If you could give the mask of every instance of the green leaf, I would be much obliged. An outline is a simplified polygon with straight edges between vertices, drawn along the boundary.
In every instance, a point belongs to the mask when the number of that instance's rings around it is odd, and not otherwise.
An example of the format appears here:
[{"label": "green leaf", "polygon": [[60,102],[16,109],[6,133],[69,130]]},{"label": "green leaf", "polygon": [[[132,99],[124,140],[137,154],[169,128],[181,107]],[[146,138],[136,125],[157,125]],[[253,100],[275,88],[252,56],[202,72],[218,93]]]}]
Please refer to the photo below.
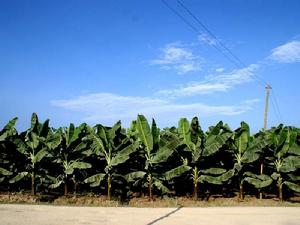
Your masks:
[{"label": "green leaf", "polygon": [[267,175],[263,174],[257,175],[250,172],[246,172],[244,175],[248,176],[243,180],[245,181],[252,185],[256,188],[259,189],[266,187],[272,184],[273,181],[272,178]]},{"label": "green leaf", "polygon": [[182,165],[180,166],[179,166],[166,172],[165,175],[166,180],[170,180],[176,177],[179,177],[180,176],[191,169],[191,167],[190,166]]},{"label": "green leaf", "polygon": [[190,145],[190,150],[192,150],[192,163],[197,163],[200,157],[202,152],[201,144],[201,140],[198,136],[198,140],[196,144],[195,145],[192,141]]},{"label": "green leaf", "polygon": [[243,180],[254,186],[256,187],[254,188],[260,189],[268,186],[271,185],[273,180],[271,179],[263,181],[261,181],[261,180],[249,177],[247,177]]},{"label": "green leaf", "polygon": [[248,124],[244,122],[241,122],[241,127],[236,131],[236,135],[237,137],[235,141],[236,145],[238,148],[238,152],[242,153],[247,149],[249,141],[250,134],[250,130]]},{"label": "green leaf", "polygon": [[32,113],[31,120],[31,126],[30,130],[32,131],[36,129],[39,122],[38,121],[38,117],[36,113]]},{"label": "green leaf", "polygon": [[240,163],[235,163],[234,166],[234,170],[237,170],[235,171],[240,172],[242,168],[242,165],[238,164]]},{"label": "green leaf", "polygon": [[7,123],[4,127],[3,130],[7,131],[13,129],[14,129],[14,127],[18,119],[18,117],[16,117],[14,118]]},{"label": "green leaf", "polygon": [[201,170],[200,169],[201,173],[205,174],[218,175],[222,174],[226,172],[226,169],[220,168],[208,168],[210,169]]},{"label": "green leaf", "polygon": [[183,140],[185,144],[189,147],[189,146],[191,142],[190,130],[190,126],[188,120],[186,118],[182,118],[179,120],[178,127],[178,132],[180,136]]},{"label": "green leaf", "polygon": [[220,121],[214,126],[209,127],[209,135],[218,135],[220,133],[222,126],[223,128],[223,123],[224,122]]},{"label": "green leaf", "polygon": [[279,156],[280,154],[281,157],[285,155],[289,150],[290,148],[295,142],[297,134],[295,131],[291,130],[291,128],[290,127],[286,127],[281,130],[279,138],[279,142],[277,145],[277,150],[276,148],[277,156]]},{"label": "green leaf", "polygon": [[49,185],[49,188],[54,189],[59,187],[60,185],[61,187],[61,184],[65,183],[61,180],[53,184]]},{"label": "green leaf", "polygon": [[159,163],[167,161],[170,156],[174,153],[177,147],[180,143],[181,142],[177,139],[173,139],[173,140],[167,142],[164,146],[160,146],[160,148],[158,150],[154,155],[151,161],[153,163]]},{"label": "green leaf", "polygon": [[113,140],[117,134],[121,129],[121,121],[119,121],[121,120],[117,121],[111,129],[109,129],[107,133],[108,133],[108,137],[106,138],[106,142],[108,139]]},{"label": "green leaf", "polygon": [[136,124],[136,120],[133,120],[131,123],[130,128],[127,129],[127,133],[128,137],[132,137],[130,138],[135,137],[136,137],[137,131]]},{"label": "green leaf", "polygon": [[104,145],[101,139],[101,138],[98,137],[94,130],[94,129],[89,126],[87,126],[87,129],[89,133],[89,137],[92,141],[91,149],[92,147],[98,155],[101,151],[105,156],[107,159],[108,157],[108,153],[107,153]]},{"label": "green leaf", "polygon": [[153,184],[156,188],[162,192],[163,194],[170,193],[170,190],[164,185],[163,184],[160,180],[154,177],[153,178],[153,182],[154,180]]},{"label": "green leaf", "polygon": [[33,159],[33,163],[37,163],[41,161],[47,154],[48,153],[46,149],[47,148],[44,148],[38,152]]},{"label": "green leaf", "polygon": [[127,182],[131,182],[136,180],[137,179],[141,179],[145,177],[146,173],[147,172],[139,171],[135,171],[137,172],[132,172],[126,175],[125,178],[127,181]]},{"label": "green leaf", "polygon": [[115,166],[123,163],[127,161],[130,157],[129,157],[131,153],[135,152],[139,145],[136,141],[135,143],[131,144],[120,151],[114,156],[110,162],[111,167],[112,166]]},{"label": "green leaf", "polygon": [[70,175],[74,173],[74,168],[70,167],[69,167],[67,168],[66,168],[64,172],[66,173],[64,174]]},{"label": "green leaf", "polygon": [[220,150],[226,143],[227,141],[232,135],[231,133],[224,133],[220,135],[210,135],[206,141],[205,146],[203,152],[203,156],[210,156],[214,154]]},{"label": "green leaf", "polygon": [[[102,141],[104,147],[108,146],[109,142],[109,138],[107,133],[108,133],[107,129],[104,126],[100,125],[95,126],[97,127],[97,134],[98,136]],[[115,132],[114,134],[113,132],[114,136],[113,134],[112,136],[112,131],[110,131],[112,138],[112,140],[115,135]]]},{"label": "green leaf", "polygon": [[93,149],[89,149],[85,150],[81,152],[82,154],[83,155],[88,157],[94,154],[95,153],[91,150]]},{"label": "green leaf", "polygon": [[3,175],[7,176],[12,175],[12,172],[9,171],[1,167],[0,168],[0,174]]},{"label": "green leaf", "polygon": [[7,139],[7,134],[5,131],[4,133],[0,135],[0,143],[4,141],[5,141],[6,137]]},{"label": "green leaf", "polygon": [[290,182],[286,181],[283,183],[290,189],[296,192],[300,193],[300,185]]},{"label": "green leaf", "polygon": [[154,119],[152,119],[151,131],[153,139],[153,143],[155,147],[156,146],[159,144],[160,135],[160,132],[159,127],[158,129],[156,123]]},{"label": "green leaf", "polygon": [[76,169],[85,169],[90,168],[92,167],[90,163],[82,162],[75,161],[71,163],[70,166],[71,168]]},{"label": "green leaf", "polygon": [[271,177],[273,180],[277,180],[280,176],[280,174],[275,172],[271,175]]},{"label": "green leaf", "polygon": [[62,141],[61,136],[59,132],[56,132],[58,133],[52,134],[46,139],[46,145],[48,148],[48,149],[52,150],[56,148],[60,145],[61,141]]},{"label": "green leaf", "polygon": [[242,156],[242,163],[247,164],[252,163],[259,159],[260,155],[258,153],[254,152],[253,152],[246,150]]},{"label": "green leaf", "polygon": [[285,173],[290,172],[296,171],[299,167],[300,169],[300,157],[298,156],[289,156],[283,159],[283,161],[282,168],[281,166],[280,171]]},{"label": "green leaf", "polygon": [[286,138],[284,144],[279,152],[280,155],[282,156],[286,154],[289,150],[290,148],[294,143],[296,139],[297,134],[294,130],[293,132],[290,128],[287,128]]},{"label": "green leaf", "polygon": [[297,155],[300,156],[300,145],[299,145],[295,143],[293,143],[291,147],[290,147],[288,152],[291,154]]},{"label": "green leaf", "polygon": [[292,174],[288,174],[289,178],[293,181],[300,181],[300,176],[299,176]]},{"label": "green leaf", "polygon": [[101,181],[103,181],[106,175],[107,174],[101,173],[94,175],[85,179],[84,182],[86,183],[90,183],[91,188],[92,187],[95,187],[100,185]]},{"label": "green leaf", "polygon": [[[208,183],[219,185],[223,184],[223,182],[227,182],[230,179],[235,175],[235,170],[233,169],[227,171],[222,169],[223,168],[213,168],[210,170],[206,170],[206,172],[211,172],[209,173],[215,175],[222,174],[218,176],[205,175],[201,175],[199,181],[199,182],[203,183],[204,181]],[[222,172],[224,173],[221,173]]]},{"label": "green leaf", "polygon": [[26,142],[28,146],[30,146],[31,149],[34,150],[38,147],[39,143],[39,139],[38,135],[33,132],[27,131],[26,138],[25,137],[25,142]]},{"label": "green leaf", "polygon": [[39,131],[38,130],[38,135],[42,137],[46,137],[48,135],[49,129],[49,119],[47,119],[43,124]]},{"label": "green leaf", "polygon": [[87,144],[85,142],[81,142],[74,148],[74,152],[80,152],[86,149],[87,148]]},{"label": "green leaf", "polygon": [[73,138],[75,131],[75,126],[72,122],[69,126],[69,127],[66,131],[66,144],[68,148],[71,144],[72,143],[72,139],[76,139],[74,138]]},{"label": "green leaf", "polygon": [[221,179],[218,177],[216,177],[208,175],[200,175],[200,177],[199,182],[202,183],[206,182],[212,184],[221,185],[222,183]]},{"label": "green leaf", "polygon": [[202,146],[202,139],[204,135],[203,130],[202,132],[201,128],[199,124],[199,120],[198,117],[193,117],[190,125],[190,130],[191,142],[195,143],[200,142],[200,144],[198,145]]},{"label": "green leaf", "polygon": [[16,150],[20,152],[22,154],[26,154],[27,150],[27,146],[26,145],[21,139],[18,138],[14,140],[15,145],[17,146]]},{"label": "green leaf", "polygon": [[139,137],[146,148],[147,153],[150,157],[151,152],[153,149],[153,139],[150,127],[146,118],[142,115],[138,115],[137,120],[137,124],[138,133]]},{"label": "green leaf", "polygon": [[14,127],[18,118],[16,117],[15,117],[6,124],[2,131],[0,131],[0,142],[5,140],[7,138],[11,136],[13,136],[17,134],[17,132],[15,128]]},{"label": "green leaf", "polygon": [[220,176],[220,179],[222,182],[226,182],[232,178],[235,174],[235,169],[230,169],[232,170],[229,170]]},{"label": "green leaf", "polygon": [[9,183],[15,183],[26,177],[26,176],[30,174],[27,172],[21,172],[19,173],[14,177],[9,180]]}]

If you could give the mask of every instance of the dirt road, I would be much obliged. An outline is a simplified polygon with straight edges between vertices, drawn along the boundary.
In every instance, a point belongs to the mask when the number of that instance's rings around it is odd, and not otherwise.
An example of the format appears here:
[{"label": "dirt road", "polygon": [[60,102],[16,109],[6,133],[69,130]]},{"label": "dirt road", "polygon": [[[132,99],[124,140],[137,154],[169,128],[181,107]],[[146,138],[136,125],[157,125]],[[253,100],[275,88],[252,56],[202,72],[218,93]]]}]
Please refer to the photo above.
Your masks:
[{"label": "dirt road", "polygon": [[222,207],[200,208],[141,208],[119,207],[120,208],[109,207],[105,208],[101,207],[72,207],[58,206],[36,205],[18,205],[0,204],[0,224],[3,225],[91,225],[104,225],[108,224],[125,225],[140,225],[138,224],[151,225],[153,224],[158,225],[192,225],[196,224],[205,225],[258,225],[280,225],[284,224],[289,225],[300,225],[300,208],[294,207],[285,208],[275,207]]}]

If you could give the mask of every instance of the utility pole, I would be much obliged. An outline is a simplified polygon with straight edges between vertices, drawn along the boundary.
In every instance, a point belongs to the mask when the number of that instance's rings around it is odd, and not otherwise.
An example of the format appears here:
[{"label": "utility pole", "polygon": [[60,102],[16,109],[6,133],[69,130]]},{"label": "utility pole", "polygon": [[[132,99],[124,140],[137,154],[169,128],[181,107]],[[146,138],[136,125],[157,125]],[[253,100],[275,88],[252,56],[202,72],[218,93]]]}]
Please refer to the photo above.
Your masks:
[{"label": "utility pole", "polygon": [[[266,98],[265,105],[264,120],[264,126],[263,130],[266,131],[267,127],[267,122],[268,106],[269,100],[270,90],[272,89],[270,85],[268,83],[266,87],[265,86],[266,92]],[[262,161],[260,168],[260,174],[263,174],[263,171],[264,165]],[[262,191],[260,191],[259,198],[262,199],[263,195]]]},{"label": "utility pole", "polygon": [[267,128],[267,118],[268,110],[268,106],[270,91],[272,89],[270,85],[267,84],[266,88],[265,86],[266,92],[266,100],[265,105],[264,120],[264,130],[268,129]]}]

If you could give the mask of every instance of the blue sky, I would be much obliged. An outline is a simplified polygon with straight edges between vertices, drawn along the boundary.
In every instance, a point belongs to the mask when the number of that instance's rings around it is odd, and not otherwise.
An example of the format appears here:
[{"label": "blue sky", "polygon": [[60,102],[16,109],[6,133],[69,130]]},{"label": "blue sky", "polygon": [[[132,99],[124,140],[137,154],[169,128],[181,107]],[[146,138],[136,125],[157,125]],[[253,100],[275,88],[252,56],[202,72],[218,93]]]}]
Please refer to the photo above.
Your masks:
[{"label": "blue sky", "polygon": [[[300,126],[300,96],[299,92],[300,76],[300,2],[296,0],[227,0],[182,0],[185,5],[211,30],[218,39],[244,62],[245,66],[237,68],[214,48],[219,44],[206,33],[197,33],[192,30],[163,4],[161,0],[145,1],[133,0],[89,1],[37,1],[16,1],[2,0],[0,4],[0,105],[0,127],[4,126],[7,121],[15,116],[20,117],[17,126],[21,131],[29,127],[31,112],[37,112],[42,121],[49,117],[52,127],[65,126],[72,122],[78,124],[84,122],[91,124],[101,123],[110,126],[120,118],[125,126],[140,113],[144,114],[149,118],[154,117],[160,127],[176,125],[180,117],[189,117],[198,116],[204,129],[220,120],[226,121],[233,129],[243,120],[249,123],[253,131],[259,130],[263,125],[265,91],[263,85],[256,81],[257,75],[272,85],[268,127],[282,122],[288,125]],[[200,30],[199,25],[180,6],[176,0],[167,0],[168,4]],[[279,106],[280,114],[275,111],[275,99]]]}]

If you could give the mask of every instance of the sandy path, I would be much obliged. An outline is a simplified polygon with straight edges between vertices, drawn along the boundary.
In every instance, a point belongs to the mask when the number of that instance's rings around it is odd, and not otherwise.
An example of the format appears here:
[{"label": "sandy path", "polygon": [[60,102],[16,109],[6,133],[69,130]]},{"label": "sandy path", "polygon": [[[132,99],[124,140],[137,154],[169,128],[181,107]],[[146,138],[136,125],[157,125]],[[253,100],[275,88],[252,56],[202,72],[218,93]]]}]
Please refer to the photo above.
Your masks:
[{"label": "sandy path", "polygon": [[234,207],[188,208],[141,208],[119,207],[120,208],[109,207],[105,208],[101,207],[73,207],[57,206],[35,205],[16,205],[2,204],[0,207],[0,225],[41,225],[95,225],[115,224],[122,225],[157,224],[182,225],[194,224],[217,225],[233,225],[237,224],[242,225],[277,225],[281,224],[292,225],[300,224],[300,208],[294,207],[287,208],[271,207]]}]

